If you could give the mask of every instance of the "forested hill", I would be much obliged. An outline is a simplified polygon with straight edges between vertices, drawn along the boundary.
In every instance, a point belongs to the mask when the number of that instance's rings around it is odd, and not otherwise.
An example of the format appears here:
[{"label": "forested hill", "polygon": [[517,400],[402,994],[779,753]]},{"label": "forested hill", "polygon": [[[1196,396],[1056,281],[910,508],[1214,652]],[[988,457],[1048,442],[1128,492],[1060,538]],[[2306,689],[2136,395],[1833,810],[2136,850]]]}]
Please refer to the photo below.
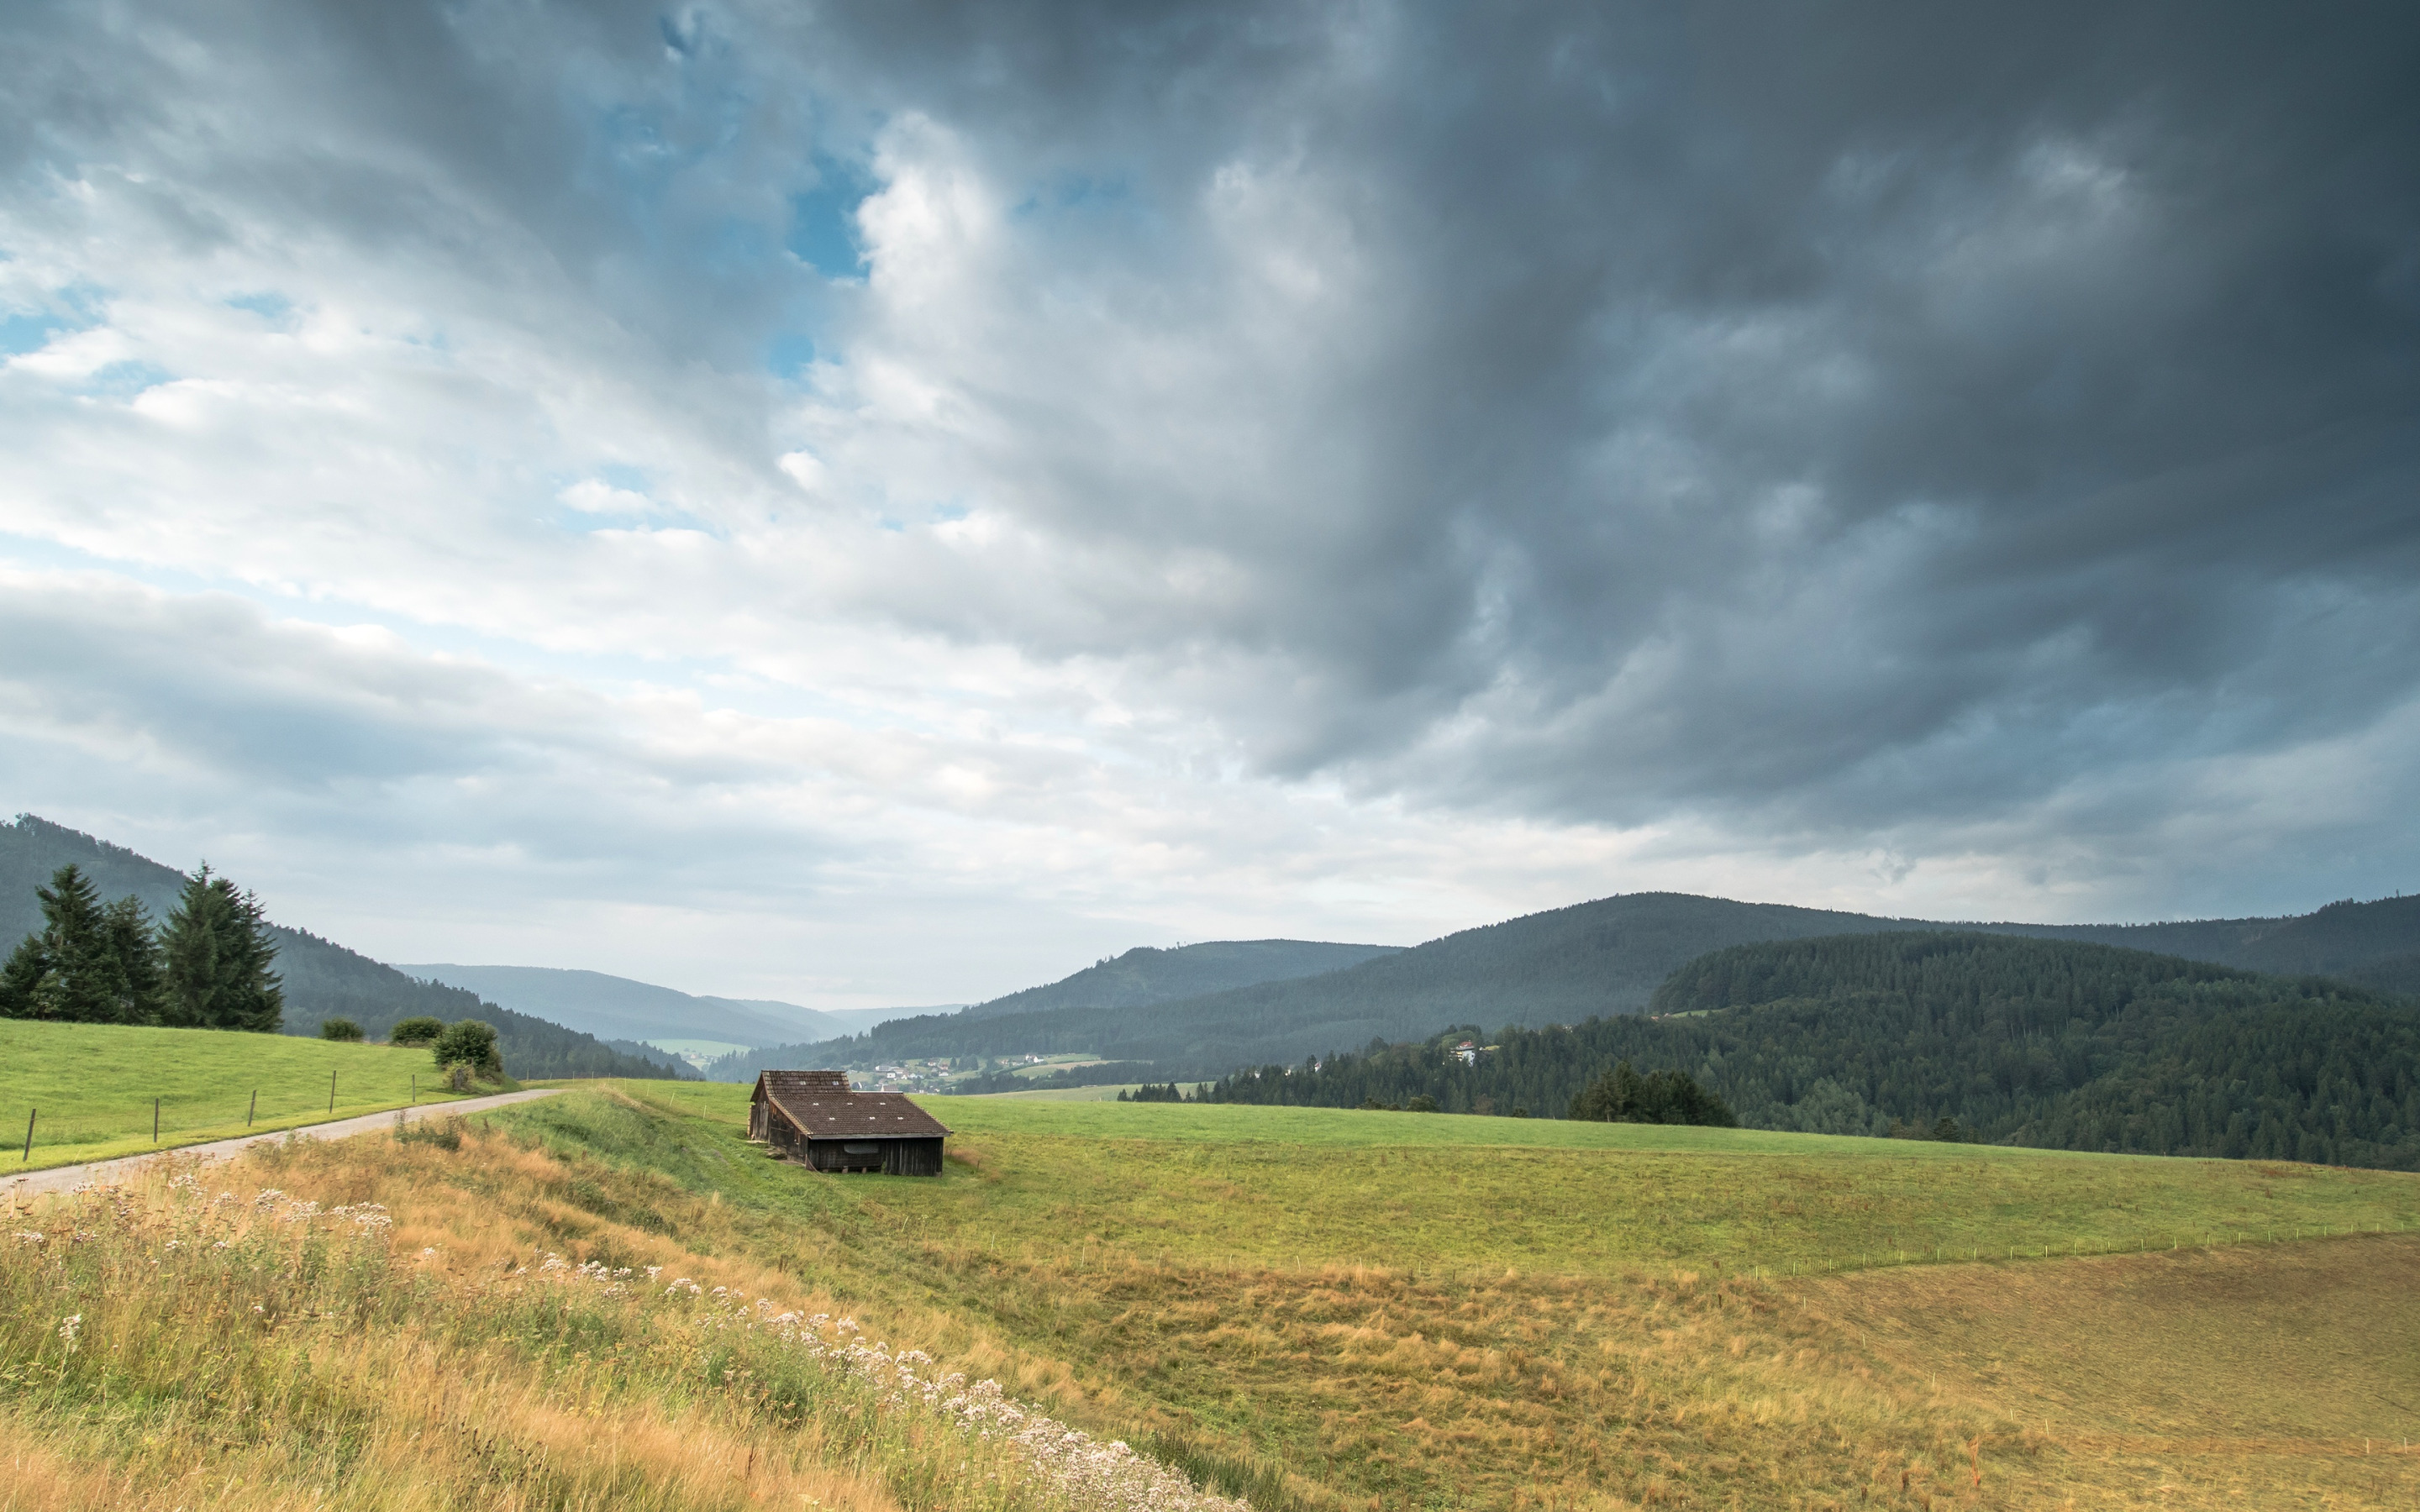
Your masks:
[{"label": "forested hill", "polygon": [[1975,933],[1912,932],[1766,943],[1714,951],[1677,971],[1654,996],[1652,1015],[1601,1019],[1569,1029],[1509,1030],[1467,1067],[1436,1041],[1334,1057],[1319,1068],[1276,1066],[1227,1077],[1211,1089],[1215,1100],[1350,1106],[1431,1096],[1446,1110],[1559,1114],[1590,1077],[1625,1058],[1640,1071],[1683,1070],[1722,1097],[1748,1127],[1869,1134],[1950,1119],[1981,1140],[2058,1149],[2282,1159],[2420,1170],[2420,1008],[2321,978],[2288,979],[2105,946]]},{"label": "forested hill", "polygon": [[2301,916],[2121,925],[1986,924],[1975,928],[2052,938],[2081,940],[2185,957],[2279,975],[2326,974],[2397,995],[2420,992],[2420,895],[2366,902],[2342,901]]},{"label": "forested hill", "polygon": [[1139,947],[1047,985],[1023,990],[968,1008],[957,1017],[975,1018],[1070,1009],[1127,1009],[1264,983],[1326,974],[1400,951],[1401,947],[1270,939],[1206,942],[1170,949]]},{"label": "forested hill", "polygon": [[[419,980],[314,934],[274,924],[269,926],[279,949],[274,967],[284,980],[286,1033],[311,1035],[329,1017],[349,1018],[375,1038],[404,1018],[428,1014],[450,1022],[475,1017],[495,1026],[508,1072],[523,1079],[568,1076],[669,1077],[676,1074],[674,1062],[617,1051],[591,1036],[482,1001],[471,993]],[[13,824],[0,825],[0,950],[41,926],[41,913],[35,892],[59,866],[74,863],[92,878],[104,899],[136,895],[158,920],[175,905],[184,879],[175,870],[132,852],[31,815],[21,815]]]},{"label": "forested hill", "polygon": [[1448,1023],[1539,1025],[1637,1010],[1673,968],[1711,949],[1737,942],[1865,929],[1901,929],[1906,923],[1850,914],[1650,892],[1611,898],[1470,930],[1319,976],[1270,982],[1132,1010],[1071,1008],[976,1018],[968,1015],[892,1021],[861,1039],[814,1047],[829,1064],[863,1064],[913,1057],[1088,1052],[1119,1061],[1151,1062],[1161,1075],[1187,1079],[1216,1075],[1239,1064],[1295,1059],[1370,1041],[1422,1038]]},{"label": "forested hill", "polygon": [[1122,1010],[1075,1008],[897,1019],[866,1037],[815,1047],[824,1065],[864,1065],[903,1058],[1084,1052],[1120,1063],[1113,1073],[1132,1079],[1134,1061],[1150,1065],[1152,1076],[1196,1080],[1248,1064],[1291,1062],[1378,1040],[1420,1041],[1450,1024],[1534,1026],[1637,1011],[1669,973],[1706,951],[1735,945],[1841,933],[1953,929],[2064,939],[2108,934],[2112,943],[2288,973],[2320,971],[2366,980],[2390,993],[2420,987],[2404,964],[2420,962],[2420,899],[2337,904],[2300,918],[2129,926],[1953,925],[1665,893],[1616,896],[1467,931],[1336,971]]}]

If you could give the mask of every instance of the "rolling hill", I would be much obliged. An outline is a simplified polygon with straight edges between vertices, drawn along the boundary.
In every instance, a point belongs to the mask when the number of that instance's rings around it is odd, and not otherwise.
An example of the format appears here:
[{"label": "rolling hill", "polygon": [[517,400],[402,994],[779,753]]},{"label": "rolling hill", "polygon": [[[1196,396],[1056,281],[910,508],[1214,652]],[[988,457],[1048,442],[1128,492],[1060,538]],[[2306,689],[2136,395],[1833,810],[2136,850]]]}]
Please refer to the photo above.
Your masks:
[{"label": "rolling hill", "polygon": [[1954,929],[2109,945],[2283,974],[2327,973],[2390,992],[2408,989],[2420,942],[2420,898],[2338,903],[2303,917],[2140,925],[1947,924],[1664,893],[1611,897],[1460,933],[1328,973],[1126,1008],[1057,1007],[1024,1011],[902,1019],[853,1040],[815,1047],[822,1064],[862,1066],[912,1057],[1088,1053],[1116,1063],[1092,1073],[1118,1080],[1212,1078],[1242,1065],[1294,1062],[1369,1042],[1420,1041],[1450,1025],[1534,1027],[1639,1011],[1668,975],[1706,952],[1733,946],[1831,934]]},{"label": "rolling hill", "polygon": [[[930,1012],[892,1018],[849,1041],[776,1045],[726,1057],[705,1067],[709,1079],[751,1081],[761,1069],[800,1065],[864,1065],[907,1056],[987,1054],[971,1046],[1016,1041],[1023,1029],[1012,1028],[1004,1040],[985,1027],[990,1020],[1021,1026],[1055,1015],[1072,1015],[1077,1038],[1096,1032],[1091,1026],[1115,1021],[1137,1009],[1218,992],[1335,972],[1399,953],[1397,947],[1279,940],[1205,942],[1171,949],[1139,947],[1044,986],[1027,989],[949,1013]],[[899,1047],[961,1041],[970,1048],[936,1051]]]},{"label": "rolling hill", "polygon": [[[608,1045],[596,1037],[484,1001],[469,991],[428,983],[303,931],[271,924],[286,997],[285,1032],[309,1037],[328,1018],[348,1017],[377,1037],[406,1017],[480,1018],[495,1026],[509,1071],[522,1078],[592,1075],[654,1077],[678,1074],[676,1059],[635,1044]],[[160,919],[174,906],[184,880],[177,871],[135,853],[29,814],[0,826],[0,941],[8,946],[41,925],[36,890],[60,866],[73,862],[93,879],[105,900],[133,894]]]},{"label": "rolling hill", "polygon": [[1823,937],[1728,948],[1690,962],[1658,988],[1648,1014],[1595,1019],[1573,1028],[1509,1029],[1467,1065],[1439,1043],[1381,1047],[1307,1067],[1272,1066],[1226,1077],[1210,1088],[1211,1100],[1323,1106],[1394,1105],[1426,1094],[1444,1111],[1559,1113],[1588,1079],[1625,1059],[1640,1071],[1685,1071],[1726,1100],[1745,1127],[1856,1135],[1952,1120],[1966,1138],[2050,1149],[2283,1160],[2420,1170],[2420,1008],[2320,977],[2288,978],[2079,941],[1930,931]]}]

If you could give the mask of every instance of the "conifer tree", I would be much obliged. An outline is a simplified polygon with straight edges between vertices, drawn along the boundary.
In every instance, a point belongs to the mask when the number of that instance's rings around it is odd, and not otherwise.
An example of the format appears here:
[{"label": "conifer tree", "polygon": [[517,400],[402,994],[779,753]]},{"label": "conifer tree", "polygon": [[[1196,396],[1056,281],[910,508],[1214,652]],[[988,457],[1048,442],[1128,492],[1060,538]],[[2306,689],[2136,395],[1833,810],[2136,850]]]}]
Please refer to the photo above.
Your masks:
[{"label": "conifer tree", "polygon": [[147,911],[138,898],[129,893],[103,910],[101,928],[114,965],[117,994],[116,1013],[111,1022],[132,1025],[154,1025],[160,1022],[165,988],[165,971],[161,948]]},{"label": "conifer tree", "polygon": [[97,887],[71,863],[54,872],[50,887],[37,887],[44,926],[21,943],[0,973],[0,1011],[5,1016],[74,1022],[112,1022],[118,994],[114,959],[108,946]]},{"label": "conifer tree", "polygon": [[190,877],[162,935],[167,978],[163,1020],[171,1025],[275,1033],[282,1025],[283,995],[280,977],[271,969],[275,954],[256,896],[238,892],[228,878],[211,875],[207,863]]}]

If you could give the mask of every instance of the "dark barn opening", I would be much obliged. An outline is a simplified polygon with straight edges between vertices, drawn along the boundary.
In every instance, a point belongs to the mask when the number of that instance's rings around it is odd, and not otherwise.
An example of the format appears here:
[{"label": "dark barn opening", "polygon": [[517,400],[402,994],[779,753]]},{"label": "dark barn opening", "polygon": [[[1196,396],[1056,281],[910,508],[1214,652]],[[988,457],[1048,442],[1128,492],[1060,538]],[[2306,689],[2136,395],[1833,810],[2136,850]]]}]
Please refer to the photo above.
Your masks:
[{"label": "dark barn opening", "polygon": [[748,1136],[783,1156],[823,1172],[932,1176],[941,1175],[943,1140],[952,1132],[900,1093],[852,1091],[845,1072],[834,1071],[767,1071],[760,1073],[752,1099]]}]

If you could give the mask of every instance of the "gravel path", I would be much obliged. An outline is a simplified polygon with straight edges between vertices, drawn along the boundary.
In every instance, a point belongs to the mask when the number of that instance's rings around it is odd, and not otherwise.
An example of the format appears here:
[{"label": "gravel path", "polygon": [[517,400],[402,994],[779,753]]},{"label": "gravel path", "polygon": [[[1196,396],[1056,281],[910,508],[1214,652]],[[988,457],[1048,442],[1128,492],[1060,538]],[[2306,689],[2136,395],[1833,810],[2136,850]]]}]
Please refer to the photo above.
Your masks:
[{"label": "gravel path", "polygon": [[63,1192],[82,1182],[111,1182],[123,1180],[146,1163],[170,1157],[229,1158],[255,1145],[292,1136],[314,1139],[336,1139],[394,1129],[398,1111],[411,1122],[440,1115],[461,1115],[553,1095],[558,1088],[541,1088],[410,1107],[132,1156],[36,1170],[13,1178],[0,1177],[0,1192],[16,1201],[45,1194]]}]

